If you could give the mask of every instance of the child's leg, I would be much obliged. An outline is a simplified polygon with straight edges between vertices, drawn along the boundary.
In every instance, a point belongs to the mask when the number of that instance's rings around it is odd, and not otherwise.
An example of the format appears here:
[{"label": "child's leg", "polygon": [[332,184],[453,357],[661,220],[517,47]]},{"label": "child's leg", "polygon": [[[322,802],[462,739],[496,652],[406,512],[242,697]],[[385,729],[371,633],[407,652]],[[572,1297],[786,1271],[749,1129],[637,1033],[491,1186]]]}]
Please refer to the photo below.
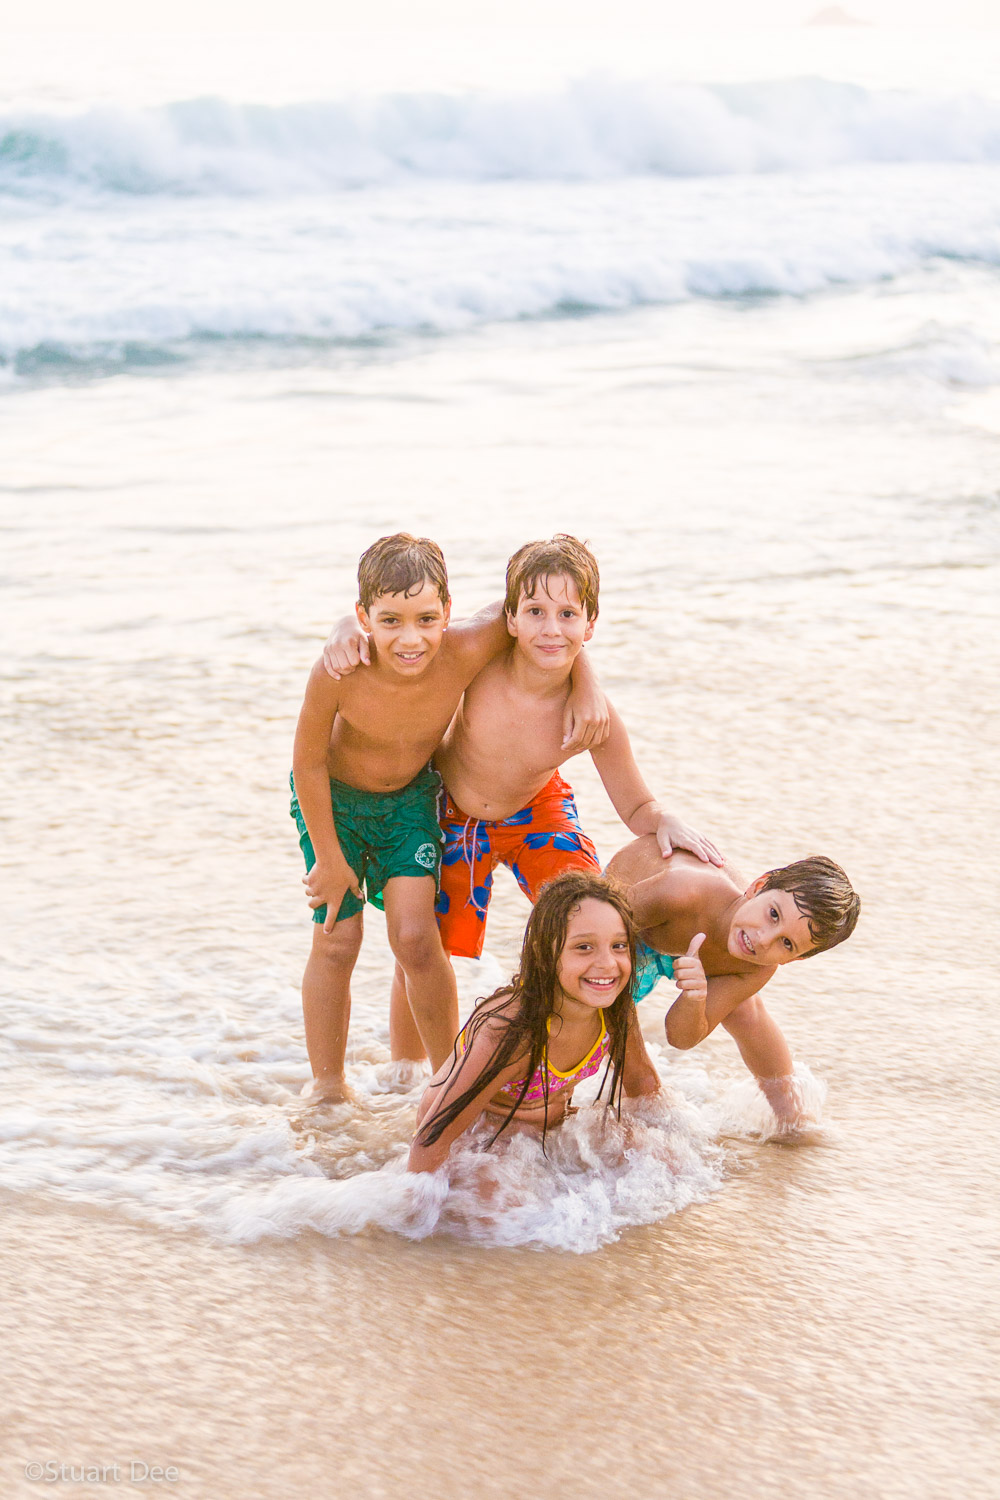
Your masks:
[{"label": "child's leg", "polygon": [[397,960],[391,986],[389,1028],[391,1056],[394,1061],[406,1060],[422,1061],[427,1054],[413,1015],[407,994],[405,973]]},{"label": "child's leg", "polygon": [[441,943],[434,912],[436,890],[434,878],[399,876],[387,881],[383,893],[389,942],[405,977],[406,993],[413,1019],[433,1068],[438,1069],[450,1054],[458,1032],[458,1010],[457,989],[454,972]]},{"label": "child's leg", "polygon": [[337,922],[331,933],[325,933],[321,924],[314,922],[311,952],[303,975],[302,994],[307,1049],[315,1081],[312,1092],[314,1098],[335,1102],[351,1098],[344,1076],[346,1045],[351,1008],[350,979],[361,946],[363,923],[361,913]]}]

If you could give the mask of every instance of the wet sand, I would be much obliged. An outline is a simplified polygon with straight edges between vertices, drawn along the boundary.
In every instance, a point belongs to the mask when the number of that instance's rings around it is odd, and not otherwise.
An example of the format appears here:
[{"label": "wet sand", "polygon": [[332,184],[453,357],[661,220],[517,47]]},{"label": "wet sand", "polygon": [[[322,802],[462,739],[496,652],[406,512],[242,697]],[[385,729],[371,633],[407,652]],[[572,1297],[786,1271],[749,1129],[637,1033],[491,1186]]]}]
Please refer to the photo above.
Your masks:
[{"label": "wet sand", "polygon": [[503,1496],[531,1482],[548,1494],[555,1475],[582,1496],[675,1494],[711,1500],[734,1493],[794,1492],[836,1500],[866,1493],[891,1498],[995,1494],[995,1288],[987,1229],[993,1196],[970,1167],[983,1121],[957,1131],[944,1097],[922,1101],[924,1151],[887,1151],[879,1119],[899,1096],[898,1088],[824,1148],[741,1148],[742,1168],[717,1199],[587,1257],[475,1249],[437,1240],[412,1245],[374,1236],[332,1243],[317,1236],[248,1251],[110,1222],[97,1214],[5,1204],[0,1265],[17,1296],[5,1298],[4,1493],[28,1495],[39,1489],[18,1477],[27,1461],[173,1464],[181,1473],[171,1492],[224,1500],[330,1491],[349,1496]]},{"label": "wet sand", "polygon": [[[781,403],[713,374],[731,404],[724,444],[713,399],[666,374],[647,395],[633,386],[656,362],[663,320],[617,324],[622,345],[500,343],[477,391],[454,396],[462,362],[431,351],[407,369],[358,373],[371,398],[363,414],[278,391],[281,382],[114,387],[24,397],[25,430],[4,439],[14,479],[10,544],[22,581],[11,597],[22,634],[5,689],[11,711],[3,873],[9,892],[8,965],[10,1117],[39,1116],[5,1169],[0,1271],[3,1280],[2,1493],[35,1495],[26,1462],[176,1464],[175,1493],[211,1500],[325,1492],[348,1497],[505,1496],[521,1490],[702,1500],[791,1493],[817,1500],[985,1500],[1000,1488],[996,1419],[1000,1015],[994,979],[1000,942],[996,438],[942,414],[872,412],[854,387],[823,374],[827,418],[806,425],[811,397],[790,377]],[[863,895],[863,920],[849,945],[780,974],[768,999],[796,1052],[830,1089],[822,1136],[802,1148],[734,1141],[729,1179],[715,1197],[587,1255],[403,1240],[382,1232],[236,1246],[149,1223],[167,1168],[144,1154],[142,1069],[155,1081],[157,1110],[196,1119],[172,1182],[238,1188],[209,1158],[223,1124],[238,1135],[273,1121],[304,1067],[295,988],[307,938],[282,787],[298,691],[328,608],[368,532],[434,521],[469,607],[482,602],[509,544],[572,522],[600,553],[606,579],[596,658],[650,779],[748,871],[814,849],[836,854]],[[358,983],[358,1039],[383,1033],[387,954],[375,923]],[[604,853],[625,839],[585,763],[571,768],[585,824]],[[491,918],[490,949],[509,966],[524,919],[524,903],[506,884]],[[713,1036],[696,1058],[716,1078],[741,1076],[729,1038]],[[332,464],[337,494],[370,497],[347,527],[330,499]],[[662,1028],[663,992],[643,1006],[649,1035]],[[83,452],[87,492],[66,489]],[[607,496],[622,492],[631,510],[616,521]],[[100,1182],[135,1193],[104,1202]],[[216,1089],[220,1114],[196,1115]]]}]

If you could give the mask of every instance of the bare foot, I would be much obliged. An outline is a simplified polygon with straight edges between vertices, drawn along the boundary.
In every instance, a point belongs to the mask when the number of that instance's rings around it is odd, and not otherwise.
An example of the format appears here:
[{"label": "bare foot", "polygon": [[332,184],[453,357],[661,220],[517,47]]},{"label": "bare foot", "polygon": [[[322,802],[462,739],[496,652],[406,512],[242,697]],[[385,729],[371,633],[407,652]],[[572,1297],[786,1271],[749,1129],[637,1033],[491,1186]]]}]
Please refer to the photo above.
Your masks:
[{"label": "bare foot", "polygon": [[796,1145],[814,1144],[823,1135],[820,1123],[811,1115],[803,1113],[793,1118],[778,1119],[777,1129],[767,1138],[779,1144]]},{"label": "bare foot", "polygon": [[348,1104],[355,1105],[359,1103],[357,1096],[347,1083],[343,1076],[330,1076],[323,1078],[314,1078],[307,1081],[300,1092],[300,1098],[310,1107],[320,1107],[326,1105]]},{"label": "bare foot", "polygon": [[430,1076],[430,1066],[426,1060],[396,1059],[390,1062],[378,1064],[375,1070],[378,1092],[405,1094],[424,1084]]}]

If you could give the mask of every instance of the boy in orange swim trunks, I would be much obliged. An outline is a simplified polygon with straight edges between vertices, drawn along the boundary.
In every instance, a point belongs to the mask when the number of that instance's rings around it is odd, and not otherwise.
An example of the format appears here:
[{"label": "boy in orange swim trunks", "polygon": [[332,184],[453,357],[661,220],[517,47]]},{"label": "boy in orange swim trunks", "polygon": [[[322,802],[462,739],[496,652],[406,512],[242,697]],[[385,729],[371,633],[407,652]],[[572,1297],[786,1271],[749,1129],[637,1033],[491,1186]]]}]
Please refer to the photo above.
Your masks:
[{"label": "boy in orange swim trunks", "polygon": [[[573,666],[585,642],[591,638],[598,613],[599,571],[593,553],[574,537],[564,534],[522,546],[508,563],[505,608],[511,646],[481,670],[469,686],[434,760],[446,787],[441,819],[444,843],[437,909],[443,947],[453,955],[481,956],[495,867],[505,863],[532,902],[545,881],[567,869],[600,869],[596,851],[580,826],[572,791],[557,768],[580,748],[564,742],[563,723]],[[625,727],[610,703],[608,737],[590,752],[616,811],[635,836],[653,834],[664,857],[683,847],[707,862],[722,863],[716,847],[659,807],[636,765]],[[393,986],[394,1033],[399,1037],[407,1023],[404,991],[398,973]],[[342,670],[353,664],[347,650],[327,653],[327,670]],[[413,1025],[406,1056],[423,1056]],[[355,634],[352,661],[358,660]],[[349,643],[337,632],[342,649]]]},{"label": "boy in orange swim trunks", "polygon": [[443,835],[441,884],[436,909],[444,947],[453,954],[480,958],[484,942],[486,918],[492,892],[493,872],[500,863],[510,868],[524,894],[534,903],[543,884],[570,868],[600,872],[601,866],[593,844],[581,827],[572,789],[557,771],[527,805],[506,818],[491,820],[472,817],[459,808],[446,786],[440,802],[440,823]]}]

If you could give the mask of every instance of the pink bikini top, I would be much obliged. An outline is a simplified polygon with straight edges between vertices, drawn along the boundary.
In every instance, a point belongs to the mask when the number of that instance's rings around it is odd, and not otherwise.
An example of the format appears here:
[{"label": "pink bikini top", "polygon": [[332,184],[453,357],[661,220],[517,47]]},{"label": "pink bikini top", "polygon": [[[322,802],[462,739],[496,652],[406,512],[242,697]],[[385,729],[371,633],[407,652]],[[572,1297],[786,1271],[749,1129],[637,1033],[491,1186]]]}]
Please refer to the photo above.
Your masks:
[{"label": "pink bikini top", "polygon": [[[600,1016],[600,1034],[585,1058],[568,1072],[562,1072],[549,1063],[547,1051],[540,1065],[528,1082],[522,1099],[520,1095],[525,1083],[524,1079],[509,1081],[498,1090],[491,1103],[498,1102],[510,1106],[528,1106],[543,1103],[546,1098],[572,1089],[583,1080],[596,1073],[609,1051],[610,1042],[602,1009]],[[464,1028],[459,1039],[465,1052]],[[547,1025],[547,1031],[551,1032],[551,1017]]]}]

